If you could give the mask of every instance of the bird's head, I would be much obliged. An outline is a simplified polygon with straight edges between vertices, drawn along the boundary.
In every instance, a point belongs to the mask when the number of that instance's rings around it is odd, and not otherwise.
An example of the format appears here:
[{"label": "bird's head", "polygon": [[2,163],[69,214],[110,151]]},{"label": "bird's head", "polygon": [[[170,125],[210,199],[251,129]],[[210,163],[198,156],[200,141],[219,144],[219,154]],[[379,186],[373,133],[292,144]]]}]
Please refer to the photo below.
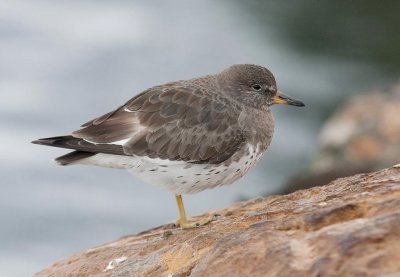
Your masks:
[{"label": "bird's head", "polygon": [[234,99],[240,103],[253,107],[263,109],[275,104],[284,104],[296,106],[304,106],[304,103],[288,96],[278,90],[274,76],[267,68],[261,66],[249,64],[237,64],[226,69],[217,75],[217,81],[221,91],[227,96]]}]

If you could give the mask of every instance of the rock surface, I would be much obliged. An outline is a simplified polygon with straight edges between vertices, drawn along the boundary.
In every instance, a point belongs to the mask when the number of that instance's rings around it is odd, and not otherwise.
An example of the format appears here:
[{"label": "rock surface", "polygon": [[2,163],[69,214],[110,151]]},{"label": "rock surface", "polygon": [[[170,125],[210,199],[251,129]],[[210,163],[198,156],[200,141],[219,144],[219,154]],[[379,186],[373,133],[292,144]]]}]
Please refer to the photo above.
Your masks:
[{"label": "rock surface", "polygon": [[34,276],[152,276],[303,276],[400,276],[400,164],[391,168],[368,174],[362,174],[336,180],[327,185],[296,192],[288,195],[260,198],[234,205],[217,213],[221,215],[219,219],[211,224],[194,229],[184,230],[175,227],[171,224],[155,228],[136,235],[127,236],[110,243],[81,252],[57,262]]},{"label": "rock surface", "polygon": [[363,93],[349,98],[327,121],[324,125],[319,136],[319,149],[310,166],[307,170],[289,181],[283,193],[288,193],[296,190],[324,184],[339,177],[349,176],[361,172],[370,172],[387,167],[399,161],[400,153],[400,85],[396,85],[385,91],[375,91]]},{"label": "rock surface", "polygon": [[312,167],[315,172],[330,170],[336,168],[346,168],[351,167],[377,169],[383,168],[391,165],[399,159],[400,155],[400,84],[387,91],[377,91],[361,94],[350,98],[325,124],[320,135],[320,141],[321,151],[314,161]]}]

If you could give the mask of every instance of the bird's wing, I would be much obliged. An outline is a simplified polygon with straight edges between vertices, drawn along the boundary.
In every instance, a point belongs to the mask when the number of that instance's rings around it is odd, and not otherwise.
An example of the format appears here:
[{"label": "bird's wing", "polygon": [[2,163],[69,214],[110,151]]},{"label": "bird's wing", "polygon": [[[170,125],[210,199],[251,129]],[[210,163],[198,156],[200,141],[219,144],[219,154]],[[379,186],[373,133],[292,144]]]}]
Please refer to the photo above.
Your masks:
[{"label": "bird's wing", "polygon": [[145,91],[130,100],[124,105],[113,111],[82,125],[82,129],[74,132],[72,136],[97,144],[117,144],[122,145],[123,150],[126,155],[148,156],[152,158],[187,161],[201,163],[201,162],[218,163],[230,158],[245,140],[242,130],[237,123],[241,112],[240,108],[234,105],[230,105],[222,98],[204,89],[174,84],[165,86],[155,87]]}]

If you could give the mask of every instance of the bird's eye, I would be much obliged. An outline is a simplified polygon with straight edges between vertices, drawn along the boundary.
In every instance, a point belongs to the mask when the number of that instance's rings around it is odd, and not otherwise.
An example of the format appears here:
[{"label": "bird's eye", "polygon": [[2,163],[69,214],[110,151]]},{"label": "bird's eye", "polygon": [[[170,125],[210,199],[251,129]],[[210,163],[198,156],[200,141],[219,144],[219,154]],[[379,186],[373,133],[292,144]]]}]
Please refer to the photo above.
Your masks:
[{"label": "bird's eye", "polygon": [[251,86],[253,90],[258,91],[262,90],[261,89],[261,86],[259,84],[255,84]]}]

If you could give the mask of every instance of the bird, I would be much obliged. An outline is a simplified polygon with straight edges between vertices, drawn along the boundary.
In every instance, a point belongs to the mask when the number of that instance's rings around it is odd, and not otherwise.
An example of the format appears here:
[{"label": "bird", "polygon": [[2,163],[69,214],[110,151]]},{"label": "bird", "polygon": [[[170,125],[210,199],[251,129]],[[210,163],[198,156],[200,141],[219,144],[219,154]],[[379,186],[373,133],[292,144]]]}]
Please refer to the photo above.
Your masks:
[{"label": "bird", "polygon": [[82,125],[81,128],[69,135],[43,138],[31,142],[35,144],[65,148],[73,151],[54,160],[60,165],[90,165],[127,170],[143,181],[164,189],[174,194],[178,210],[178,219],[175,223],[183,229],[205,225],[217,219],[213,216],[196,222],[188,219],[184,207],[182,195],[195,193],[220,186],[231,184],[243,176],[253,167],[270,145],[274,131],[274,121],[270,108],[275,104],[284,104],[296,106],[306,106],[303,102],[286,95],[278,90],[275,78],[270,70],[262,66],[251,64],[235,64],[217,73],[186,80],[175,81],[152,87],[138,94],[119,107]]}]

